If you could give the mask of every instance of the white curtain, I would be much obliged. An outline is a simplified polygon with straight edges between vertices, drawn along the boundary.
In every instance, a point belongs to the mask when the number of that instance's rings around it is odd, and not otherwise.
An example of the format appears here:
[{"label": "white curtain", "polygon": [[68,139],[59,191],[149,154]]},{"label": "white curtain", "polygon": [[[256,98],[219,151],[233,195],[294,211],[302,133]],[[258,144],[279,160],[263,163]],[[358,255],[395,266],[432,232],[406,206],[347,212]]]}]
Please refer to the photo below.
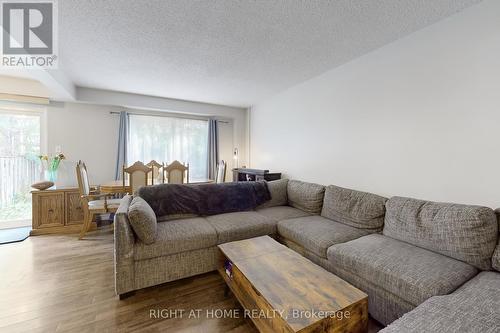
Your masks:
[{"label": "white curtain", "polygon": [[207,168],[208,132],[208,121],[204,120],[180,118],[173,117],[129,114],[129,134],[127,150],[127,160],[129,164],[139,161],[146,163],[153,159],[159,162],[170,163],[175,160],[189,164],[190,170],[190,181],[208,178],[208,172]]}]

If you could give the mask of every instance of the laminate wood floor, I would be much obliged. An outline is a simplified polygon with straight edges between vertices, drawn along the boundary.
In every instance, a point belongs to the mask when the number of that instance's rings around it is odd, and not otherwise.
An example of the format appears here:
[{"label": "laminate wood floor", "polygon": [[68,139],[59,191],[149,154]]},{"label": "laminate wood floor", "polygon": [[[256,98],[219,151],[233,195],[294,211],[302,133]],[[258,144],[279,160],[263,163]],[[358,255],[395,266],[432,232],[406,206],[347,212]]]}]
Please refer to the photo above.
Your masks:
[{"label": "laminate wood floor", "polygon": [[[113,237],[111,229],[108,227],[88,234],[84,240],[78,240],[76,235],[52,235],[31,237],[22,242],[0,245],[0,332],[184,332],[257,332],[251,321],[241,315],[242,311],[237,301],[232,295],[224,297],[224,283],[221,277],[215,272],[137,291],[136,294],[122,301],[114,294],[113,269]],[[370,320],[369,332],[377,332],[381,327],[374,321]],[[222,309],[238,318],[217,318]],[[195,315],[199,312],[199,318],[188,318]],[[240,311],[239,316],[234,313]]]}]

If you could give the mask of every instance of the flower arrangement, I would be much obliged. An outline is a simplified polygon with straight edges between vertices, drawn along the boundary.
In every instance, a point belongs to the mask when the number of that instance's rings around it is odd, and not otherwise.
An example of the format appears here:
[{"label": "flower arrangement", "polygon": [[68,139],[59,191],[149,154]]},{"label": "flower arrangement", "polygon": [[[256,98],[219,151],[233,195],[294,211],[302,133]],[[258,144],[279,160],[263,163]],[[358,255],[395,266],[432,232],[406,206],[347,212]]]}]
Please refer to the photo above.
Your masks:
[{"label": "flower arrangement", "polygon": [[57,171],[62,160],[66,159],[65,155],[61,153],[57,154],[57,155],[50,157],[47,155],[40,155],[39,158],[42,164],[42,167],[45,171],[45,178],[50,181],[55,182],[57,179]]}]

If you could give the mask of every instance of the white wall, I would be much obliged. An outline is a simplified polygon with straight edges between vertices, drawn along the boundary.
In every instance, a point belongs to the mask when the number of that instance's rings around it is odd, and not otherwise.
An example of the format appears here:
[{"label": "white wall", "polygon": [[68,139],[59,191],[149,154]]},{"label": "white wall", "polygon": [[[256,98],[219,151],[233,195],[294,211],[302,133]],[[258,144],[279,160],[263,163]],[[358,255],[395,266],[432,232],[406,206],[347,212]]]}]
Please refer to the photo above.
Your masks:
[{"label": "white wall", "polygon": [[110,111],[118,111],[122,109],[115,107],[73,103],[51,103],[47,108],[47,149],[49,154],[54,154],[57,146],[61,148],[67,159],[62,164],[58,173],[58,186],[72,186],[77,184],[75,166],[78,160],[82,160],[86,163],[89,173],[89,177],[92,184],[97,184],[114,179],[117,154],[117,148],[119,124],[119,119],[117,115],[110,114]]},{"label": "white wall", "polygon": [[376,193],[387,196],[398,195],[417,197],[432,200],[479,204],[495,207],[500,206],[500,22],[500,1],[491,0],[483,2],[447,19],[294,87],[254,106],[250,112],[250,155],[252,167],[284,172],[287,177],[326,184],[333,184]]}]

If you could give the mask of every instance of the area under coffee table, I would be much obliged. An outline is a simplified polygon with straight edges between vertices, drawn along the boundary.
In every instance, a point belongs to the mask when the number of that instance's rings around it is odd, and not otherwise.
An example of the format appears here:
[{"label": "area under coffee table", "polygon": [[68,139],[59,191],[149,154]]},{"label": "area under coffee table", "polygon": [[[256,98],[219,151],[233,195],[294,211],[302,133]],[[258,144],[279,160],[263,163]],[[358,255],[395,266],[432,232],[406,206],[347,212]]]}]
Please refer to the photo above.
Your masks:
[{"label": "area under coffee table", "polygon": [[220,245],[221,257],[218,270],[237,299],[245,310],[245,315],[250,317],[260,332],[363,332],[367,330],[368,318],[368,298],[366,294],[268,236],[263,236],[245,240],[232,242]]}]

